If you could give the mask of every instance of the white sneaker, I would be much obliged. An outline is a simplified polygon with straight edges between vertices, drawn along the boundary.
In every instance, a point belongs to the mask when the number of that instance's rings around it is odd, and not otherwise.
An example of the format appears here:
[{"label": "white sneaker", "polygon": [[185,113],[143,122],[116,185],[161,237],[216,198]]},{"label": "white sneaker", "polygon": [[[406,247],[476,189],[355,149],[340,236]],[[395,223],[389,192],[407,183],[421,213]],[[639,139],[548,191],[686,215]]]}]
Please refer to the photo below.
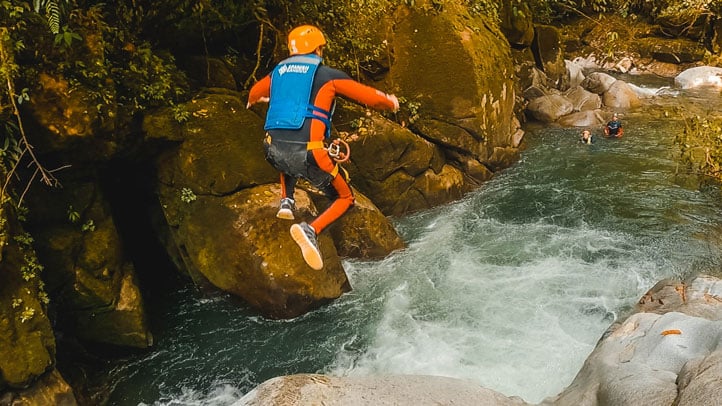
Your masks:
[{"label": "white sneaker", "polygon": [[302,223],[291,226],[290,231],[292,237],[301,249],[304,260],[309,266],[315,270],[321,270],[323,267],[323,261],[322,256],[317,244],[316,234],[312,227],[303,221]]},{"label": "white sneaker", "polygon": [[278,218],[289,220],[294,220],[295,218],[293,212],[295,209],[295,200],[287,198],[283,198],[280,202],[280,208],[276,215],[277,219]]}]

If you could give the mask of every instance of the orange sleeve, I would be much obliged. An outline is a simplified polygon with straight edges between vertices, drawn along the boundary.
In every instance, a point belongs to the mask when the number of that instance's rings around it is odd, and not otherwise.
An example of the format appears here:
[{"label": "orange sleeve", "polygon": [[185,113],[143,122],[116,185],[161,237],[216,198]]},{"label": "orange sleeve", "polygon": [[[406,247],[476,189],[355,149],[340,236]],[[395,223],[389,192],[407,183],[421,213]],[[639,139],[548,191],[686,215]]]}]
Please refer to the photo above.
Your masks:
[{"label": "orange sleeve", "polygon": [[248,98],[248,104],[250,105],[254,104],[259,101],[260,98],[265,97],[267,98],[270,97],[270,89],[271,79],[270,75],[264,76],[264,78],[257,82],[251,87]]},{"label": "orange sleeve", "polygon": [[393,110],[395,106],[385,93],[372,87],[364,85],[352,79],[334,79],[333,83],[337,94],[348,98],[375,109],[384,109]]}]

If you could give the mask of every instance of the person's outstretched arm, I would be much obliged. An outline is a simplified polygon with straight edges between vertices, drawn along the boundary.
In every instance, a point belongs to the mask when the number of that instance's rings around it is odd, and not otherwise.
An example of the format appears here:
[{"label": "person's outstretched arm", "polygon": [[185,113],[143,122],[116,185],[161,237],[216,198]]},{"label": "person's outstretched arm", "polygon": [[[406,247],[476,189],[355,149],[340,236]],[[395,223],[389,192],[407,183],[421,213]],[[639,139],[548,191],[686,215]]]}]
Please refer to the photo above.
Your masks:
[{"label": "person's outstretched arm", "polygon": [[395,112],[399,109],[399,103],[397,97],[392,94],[387,94],[372,87],[368,86],[349,78],[343,79],[334,79],[333,82],[337,94],[353,100],[359,103],[367,105],[372,108],[379,110],[391,110]]},{"label": "person's outstretched arm", "polygon": [[250,90],[247,103],[247,108],[258,102],[269,102],[270,92],[270,87],[271,79],[269,74],[262,79],[254,84]]}]

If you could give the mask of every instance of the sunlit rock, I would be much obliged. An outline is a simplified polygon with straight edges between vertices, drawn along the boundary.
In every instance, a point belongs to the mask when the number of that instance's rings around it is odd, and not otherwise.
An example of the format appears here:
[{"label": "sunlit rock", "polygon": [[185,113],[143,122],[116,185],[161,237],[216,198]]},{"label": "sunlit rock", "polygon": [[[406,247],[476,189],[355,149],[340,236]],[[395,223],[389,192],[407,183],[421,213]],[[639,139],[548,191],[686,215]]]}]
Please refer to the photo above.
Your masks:
[{"label": "sunlit rock", "polygon": [[39,380],[29,387],[21,390],[16,390],[7,392],[0,396],[0,405],[27,406],[43,406],[47,405],[62,406],[73,406],[77,405],[77,401],[72,389],[56,369],[42,376]]},{"label": "sunlit rock", "polygon": [[701,66],[685,70],[675,77],[674,81],[676,86],[683,89],[687,89],[701,87],[722,87],[722,68],[709,66]]},{"label": "sunlit rock", "polygon": [[144,128],[147,140],[182,141],[176,149],[171,149],[158,159],[158,175],[160,183],[183,185],[198,194],[222,195],[231,193],[241,188],[278,181],[278,172],[265,161],[262,141],[264,136],[263,121],[258,115],[247,109],[237,93],[204,93],[181,107],[188,113],[188,121],[181,124],[173,119],[173,114],[167,109],[145,117]]},{"label": "sunlit rock", "polygon": [[641,101],[634,89],[625,82],[621,80],[616,80],[602,96],[602,102],[606,107],[615,108],[633,108],[641,106]]},{"label": "sunlit rock", "polygon": [[485,17],[470,15],[467,9],[453,2],[444,5],[444,13],[436,13],[431,8],[409,7],[398,13],[399,17],[394,26],[393,52],[395,59],[385,83],[417,105],[421,116],[427,121],[424,127],[414,131],[430,139],[438,139],[438,134],[426,134],[423,128],[435,128],[429,121],[436,121],[456,130],[446,135],[447,139],[446,145],[453,145],[473,154],[483,163],[495,146],[508,146],[508,136],[517,130],[511,128],[515,101],[514,88],[514,69],[508,43],[503,34],[485,21]]},{"label": "sunlit rock", "polygon": [[323,405],[332,406],[390,405],[409,406],[468,405],[520,406],[529,404],[516,397],[510,397],[463,380],[437,376],[410,376],[397,375],[378,377],[335,377],[323,375],[300,374],[269,379],[247,394],[239,401],[239,405],[248,406],[282,405],[287,406]]},{"label": "sunlit rock", "polygon": [[714,404],[720,397],[722,390],[719,384],[722,354],[722,280],[702,274],[687,283],[668,280],[661,281],[641,298],[634,314],[610,327],[599,342],[570,386],[557,396],[543,401],[544,405],[564,406],[569,405],[636,405],[643,404],[666,405],[695,405]]}]

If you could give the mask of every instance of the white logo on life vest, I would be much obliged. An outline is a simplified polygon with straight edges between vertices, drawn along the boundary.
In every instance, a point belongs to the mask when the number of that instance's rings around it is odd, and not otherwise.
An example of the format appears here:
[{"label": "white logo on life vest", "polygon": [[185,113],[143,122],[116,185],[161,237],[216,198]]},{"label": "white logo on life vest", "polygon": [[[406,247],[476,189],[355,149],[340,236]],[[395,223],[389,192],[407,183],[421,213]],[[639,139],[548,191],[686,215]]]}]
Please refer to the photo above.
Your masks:
[{"label": "white logo on life vest", "polygon": [[285,73],[299,73],[303,74],[307,73],[310,67],[306,65],[287,64],[280,67],[279,71],[279,75],[283,75]]}]

